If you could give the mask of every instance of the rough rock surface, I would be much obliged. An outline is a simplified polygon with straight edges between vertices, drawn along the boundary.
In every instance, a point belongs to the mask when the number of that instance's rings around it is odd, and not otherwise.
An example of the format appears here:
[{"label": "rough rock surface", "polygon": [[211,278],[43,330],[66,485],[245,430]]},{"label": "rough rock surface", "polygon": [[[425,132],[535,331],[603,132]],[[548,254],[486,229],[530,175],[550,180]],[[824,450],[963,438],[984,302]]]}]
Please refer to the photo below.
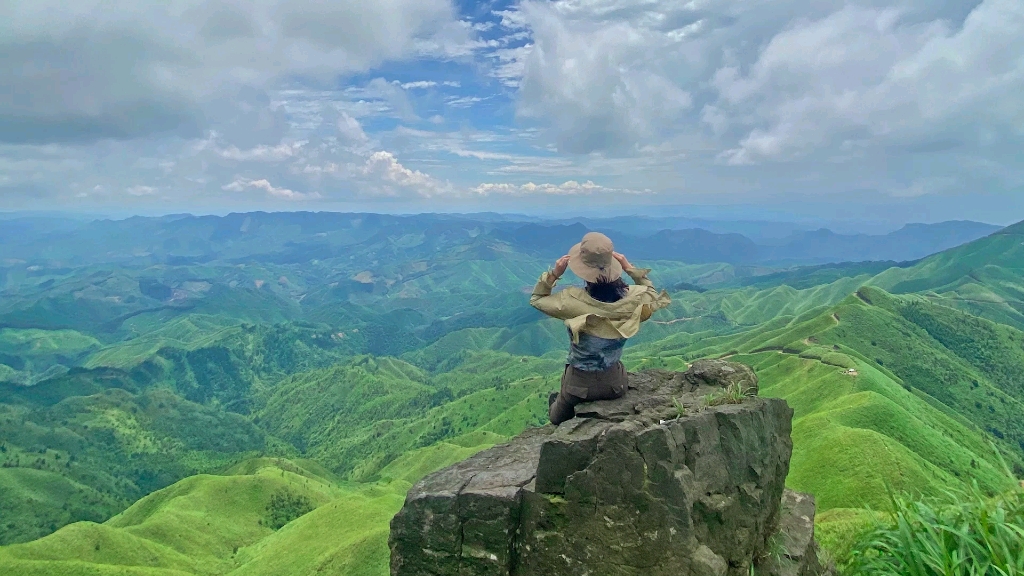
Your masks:
[{"label": "rough rock surface", "polygon": [[769,542],[768,548],[758,564],[758,573],[767,576],[818,576],[832,571],[830,566],[827,572],[819,562],[817,555],[817,546],[814,540],[814,525],[815,505],[813,496],[792,491],[787,489],[783,494],[781,517],[777,532]]},{"label": "rough rock surface", "polygon": [[[404,506],[391,523],[391,573],[395,576],[747,576],[752,562],[779,575],[819,575],[812,529],[776,535],[780,522],[806,528],[805,517],[813,518],[813,499],[787,495],[788,507],[783,515],[783,491],[791,454],[791,410],[783,400],[749,397],[739,403],[707,406],[708,394],[722,394],[731,383],[756,393],[757,379],[747,366],[719,360],[698,361],[685,373],[654,371],[630,374],[629,392],[621,399],[578,405],[576,418],[560,425],[531,429],[512,440],[424,478],[410,490]],[[787,536],[785,554],[772,558],[769,545]]]}]

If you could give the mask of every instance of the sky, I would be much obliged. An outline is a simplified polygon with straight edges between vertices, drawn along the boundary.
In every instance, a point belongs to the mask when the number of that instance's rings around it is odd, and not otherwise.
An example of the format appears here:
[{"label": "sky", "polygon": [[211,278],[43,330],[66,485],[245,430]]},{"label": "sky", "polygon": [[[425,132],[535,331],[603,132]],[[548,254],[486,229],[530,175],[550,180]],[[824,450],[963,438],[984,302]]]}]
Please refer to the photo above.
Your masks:
[{"label": "sky", "polygon": [[540,214],[685,214],[731,218],[817,218],[901,223],[969,219],[1005,224],[1024,219],[1024,6],[1022,0],[671,0],[537,0],[480,2],[441,0],[165,0],[0,0],[0,211],[45,210],[115,213],[218,212],[252,210],[498,211]]}]

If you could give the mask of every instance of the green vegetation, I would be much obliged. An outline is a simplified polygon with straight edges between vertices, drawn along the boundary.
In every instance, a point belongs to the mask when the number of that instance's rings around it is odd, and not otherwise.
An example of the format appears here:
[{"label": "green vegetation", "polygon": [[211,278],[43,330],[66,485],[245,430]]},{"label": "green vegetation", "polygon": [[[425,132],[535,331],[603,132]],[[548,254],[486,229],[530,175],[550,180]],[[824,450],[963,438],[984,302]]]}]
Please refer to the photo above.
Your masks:
[{"label": "green vegetation", "polygon": [[272,495],[266,509],[266,516],[264,524],[275,530],[279,529],[293,520],[306,514],[314,509],[312,502],[306,497],[300,494],[295,494],[287,490],[281,490]]},{"label": "green vegetation", "polygon": [[64,524],[81,520],[103,520],[148,493],[192,474],[216,471],[231,462],[269,448],[265,433],[241,416],[188,401],[166,389],[153,389],[134,394],[122,388],[110,387],[89,396],[71,396],[51,405],[46,395],[40,404],[0,404],[0,485],[10,488],[0,492],[4,504],[6,529],[0,530],[0,541],[6,543],[30,540],[48,534]]},{"label": "green vegetation", "polygon": [[727,404],[737,404],[741,403],[747,398],[755,394],[753,389],[745,389],[738,383],[734,383],[719,392],[709,394],[704,397],[704,405],[709,407]]},{"label": "green vegetation", "polygon": [[[362,214],[340,227],[323,227],[315,214],[300,224],[267,226],[257,242],[245,236],[245,215],[230,215],[221,229],[214,219],[186,223],[190,234],[134,251],[121,248],[97,228],[82,232],[110,261],[67,246],[69,264],[47,260],[3,269],[0,304],[0,511],[0,573],[44,575],[387,574],[387,524],[415,480],[545,421],[547,393],[557,388],[565,351],[565,327],[525,306],[528,291],[548,262],[535,251],[516,249],[487,225],[447,222],[423,229]],[[922,535],[939,522],[964,527],[983,511],[1008,514],[1017,498],[988,499],[1011,490],[1024,472],[1024,263],[1019,226],[912,264],[858,263],[783,270],[727,264],[652,263],[655,284],[672,289],[673,305],[648,322],[623,357],[630,369],[681,369],[701,357],[729,357],[756,370],[761,395],[784,398],[795,411],[790,487],[816,495],[819,539],[832,556],[895,567],[903,533],[875,523],[896,518]],[[747,391],[728,389],[707,399],[708,404],[740,401]],[[958,504],[933,504],[951,491],[962,494]]]},{"label": "green vegetation", "polygon": [[0,329],[0,382],[9,382],[24,386],[32,385],[46,379],[63,373],[101,346],[98,340],[85,334],[71,330],[6,329]]},{"label": "green vegetation", "polygon": [[489,351],[465,356],[462,364],[434,377],[418,368],[395,359],[363,357],[326,369],[299,374],[281,382],[258,415],[261,424],[272,434],[295,445],[341,474],[356,480],[371,480],[394,460],[411,450],[475,432],[511,436],[532,424],[543,424],[545,394],[556,387],[558,361],[514,356]]},{"label": "green vegetation", "polygon": [[951,491],[943,498],[922,501],[901,496],[893,496],[889,517],[880,522],[857,543],[848,564],[849,574],[880,575],[962,576],[1019,576],[1024,573],[1024,491],[1016,490],[991,498],[975,486],[966,491]]},{"label": "green vegetation", "polygon": [[[239,549],[257,542],[273,533],[273,528],[264,522],[265,511],[280,502],[280,493],[289,494],[286,506],[297,502],[317,507],[349,495],[349,491],[311,472],[299,468],[299,473],[267,464],[245,475],[216,476],[196,475],[151,494],[103,524],[82,522],[70,525],[43,539],[0,549],[0,572],[73,573],[117,574],[124,567],[136,567],[141,574],[169,571],[190,574],[222,574],[236,567]],[[289,505],[287,514],[298,510]],[[297,469],[291,462],[286,468]]]}]

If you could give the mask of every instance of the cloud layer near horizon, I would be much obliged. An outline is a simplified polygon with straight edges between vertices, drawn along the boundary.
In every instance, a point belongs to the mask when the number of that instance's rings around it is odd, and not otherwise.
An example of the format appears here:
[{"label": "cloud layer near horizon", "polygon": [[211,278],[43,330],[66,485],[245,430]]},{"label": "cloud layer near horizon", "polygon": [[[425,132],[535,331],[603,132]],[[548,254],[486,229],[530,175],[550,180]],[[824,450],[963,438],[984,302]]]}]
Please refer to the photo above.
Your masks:
[{"label": "cloud layer near horizon", "polygon": [[281,208],[342,209],[353,203],[384,209],[462,209],[570,206],[586,195],[587,205],[719,203],[768,204],[803,199],[861,213],[871,204],[944,207],[920,218],[1024,218],[1024,201],[1024,6],[1019,0],[951,1],[747,1],[565,0],[451,4],[450,0],[288,1],[175,0],[157,5],[115,1],[14,0],[12,17],[0,22],[0,112],[0,209],[129,207],[136,210]]}]

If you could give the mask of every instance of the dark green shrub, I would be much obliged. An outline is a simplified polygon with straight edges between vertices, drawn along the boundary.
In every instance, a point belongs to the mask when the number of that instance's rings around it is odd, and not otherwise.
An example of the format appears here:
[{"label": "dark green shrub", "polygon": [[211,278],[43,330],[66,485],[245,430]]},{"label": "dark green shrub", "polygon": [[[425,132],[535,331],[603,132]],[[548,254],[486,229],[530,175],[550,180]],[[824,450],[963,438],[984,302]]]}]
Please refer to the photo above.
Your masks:
[{"label": "dark green shrub", "polygon": [[285,488],[272,495],[266,509],[266,518],[264,525],[276,530],[293,520],[313,510],[316,506],[305,496],[292,493]]}]

